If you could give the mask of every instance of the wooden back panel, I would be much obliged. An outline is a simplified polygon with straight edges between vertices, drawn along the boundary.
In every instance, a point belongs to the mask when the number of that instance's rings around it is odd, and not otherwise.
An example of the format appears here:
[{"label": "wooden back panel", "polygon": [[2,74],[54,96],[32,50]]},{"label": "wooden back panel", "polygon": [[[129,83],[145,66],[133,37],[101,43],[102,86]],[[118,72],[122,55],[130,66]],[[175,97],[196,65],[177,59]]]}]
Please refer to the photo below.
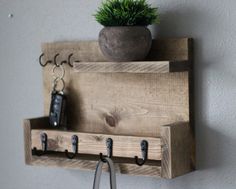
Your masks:
[{"label": "wooden back panel", "polygon": [[[66,71],[65,81],[66,85],[66,93],[68,97],[68,115],[69,128],[76,131],[84,132],[125,135],[138,136],[155,137],[160,136],[160,126],[180,121],[190,121],[189,111],[190,107],[189,102],[189,73],[185,72],[167,73],[163,74],[157,73],[148,74],[144,73],[140,74],[134,73],[76,73],[69,66],[65,65]],[[97,62],[101,62],[106,61],[100,50],[96,41],[88,42],[64,42],[46,43],[42,45],[42,50],[45,54],[45,60],[52,59],[56,53],[60,53],[58,60],[66,60],[69,54],[74,53],[72,61]],[[190,46],[191,40],[184,38],[178,39],[166,39],[154,40],[151,51],[146,60],[151,60],[186,61],[190,60],[191,50]],[[50,95],[52,79],[51,71],[52,65],[43,68],[44,91],[44,99],[45,115],[48,115],[50,102]]]}]

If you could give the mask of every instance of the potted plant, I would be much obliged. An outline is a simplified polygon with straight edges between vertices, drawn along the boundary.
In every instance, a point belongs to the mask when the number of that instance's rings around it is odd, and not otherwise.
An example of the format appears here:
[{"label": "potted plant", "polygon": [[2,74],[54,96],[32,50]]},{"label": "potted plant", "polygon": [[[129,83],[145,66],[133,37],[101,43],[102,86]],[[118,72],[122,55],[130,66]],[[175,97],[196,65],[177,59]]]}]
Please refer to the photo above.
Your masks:
[{"label": "potted plant", "polygon": [[151,33],[147,27],[149,25],[159,22],[159,16],[157,8],[153,8],[144,0],[105,0],[99,8],[94,16],[99,23],[105,27],[100,31],[99,36],[99,45],[102,52],[109,60],[118,62],[123,61],[128,61],[143,60],[147,55],[151,47],[152,40]]}]

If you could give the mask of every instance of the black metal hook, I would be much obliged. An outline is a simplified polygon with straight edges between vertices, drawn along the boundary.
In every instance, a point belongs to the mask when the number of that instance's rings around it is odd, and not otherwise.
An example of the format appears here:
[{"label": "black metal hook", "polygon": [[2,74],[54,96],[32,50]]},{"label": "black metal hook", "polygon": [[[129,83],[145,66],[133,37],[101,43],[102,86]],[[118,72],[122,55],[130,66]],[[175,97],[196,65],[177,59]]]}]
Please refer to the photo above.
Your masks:
[{"label": "black metal hook", "polygon": [[71,53],[70,55],[69,53],[68,59],[63,61],[62,61],[60,65],[67,64],[71,67],[73,67],[73,64],[71,62],[71,58],[73,55],[73,53]]},{"label": "black metal hook", "polygon": [[71,58],[73,55],[73,53],[71,53],[68,57],[68,65],[71,67],[73,67],[73,64],[71,62]]},{"label": "black metal hook", "polygon": [[73,153],[71,156],[68,151],[69,150],[65,150],[65,154],[67,158],[72,159],[77,155],[78,151],[78,136],[74,135],[71,137],[72,149]]},{"label": "black metal hook", "polygon": [[66,60],[61,61],[59,65],[58,61],[58,59],[57,61],[59,55],[60,55],[59,53],[55,54],[54,59],[53,57],[53,62],[52,60],[48,60],[44,63],[43,64],[42,59],[45,54],[43,52],[39,57],[39,64],[43,67],[45,67],[47,64],[52,63],[58,67],[64,64],[65,64],[69,63],[67,64],[71,67],[73,67],[73,64],[71,63],[71,59],[73,55],[73,53],[69,54],[68,59]]},{"label": "black metal hook", "polygon": [[47,60],[44,65],[42,62],[42,59],[44,55],[44,53],[42,53],[39,57],[39,64],[43,67],[44,67],[48,64],[53,62],[51,60]]},{"label": "black metal hook", "polygon": [[[111,138],[107,138],[106,143],[107,153],[107,157],[110,158],[112,157],[113,153],[113,140]],[[106,161],[102,153],[100,153],[100,157],[101,161],[106,162]]]},{"label": "black metal hook", "polygon": [[58,67],[62,64],[57,64],[57,59],[60,54],[58,53],[54,56],[54,60],[53,61],[56,66]]},{"label": "black metal hook", "polygon": [[37,149],[35,146],[33,149],[33,155],[41,156],[47,153],[47,138],[48,138],[46,133],[41,133],[40,137],[42,148],[42,150],[37,150]]},{"label": "black metal hook", "polygon": [[138,156],[135,156],[135,160],[136,164],[140,166],[144,165],[148,158],[148,142],[146,140],[142,140],[140,146],[141,146],[142,158],[141,163],[139,160]]}]

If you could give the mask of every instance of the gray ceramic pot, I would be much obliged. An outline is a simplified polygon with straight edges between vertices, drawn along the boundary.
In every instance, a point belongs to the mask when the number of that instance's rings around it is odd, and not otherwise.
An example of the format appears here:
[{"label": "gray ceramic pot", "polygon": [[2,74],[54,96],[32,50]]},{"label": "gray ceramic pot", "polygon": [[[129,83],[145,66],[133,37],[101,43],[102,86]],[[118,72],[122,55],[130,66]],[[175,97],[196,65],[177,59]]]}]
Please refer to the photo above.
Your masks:
[{"label": "gray ceramic pot", "polygon": [[149,52],[151,47],[152,39],[151,34],[148,28],[144,26],[116,26],[114,27],[105,27],[100,31],[99,36],[99,45],[102,52],[107,59],[111,61],[121,62],[126,61],[136,61],[145,59],[145,58]]}]

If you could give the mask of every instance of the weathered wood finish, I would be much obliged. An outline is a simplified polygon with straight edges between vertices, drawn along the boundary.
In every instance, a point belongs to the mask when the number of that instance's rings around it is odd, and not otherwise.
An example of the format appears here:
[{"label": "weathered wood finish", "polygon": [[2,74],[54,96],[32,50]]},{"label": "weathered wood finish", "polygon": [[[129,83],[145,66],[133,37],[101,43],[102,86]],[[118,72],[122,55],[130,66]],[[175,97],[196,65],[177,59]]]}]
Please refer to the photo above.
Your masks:
[{"label": "weathered wood finish", "polygon": [[[32,143],[31,148],[36,147],[39,149],[41,148],[40,135],[43,132],[47,134],[48,138],[48,150],[63,152],[67,149],[70,152],[72,148],[71,143],[71,136],[76,134],[79,138],[79,144],[78,142],[79,149],[79,153],[84,154],[90,154],[97,155],[100,153],[107,154],[106,145],[106,138],[112,138],[113,142],[113,156],[117,157],[134,158],[137,154],[137,156],[141,157],[141,151],[140,142],[145,138],[141,137],[125,136],[115,135],[95,134],[64,131],[50,130],[35,129],[31,131],[31,135]],[[148,137],[144,139],[147,140],[149,144],[149,149],[148,160],[161,160],[161,142],[160,138],[154,138]]]},{"label": "weathered wood finish", "polygon": [[173,178],[182,175],[191,171],[194,169],[195,162],[192,161],[192,154],[194,153],[191,145],[193,142],[193,137],[191,134],[190,130],[189,123],[185,123],[179,122],[181,123],[177,123],[170,125],[168,125],[161,127],[162,150],[162,165],[161,163],[162,171],[161,176],[164,178]]},{"label": "weathered wood finish", "polygon": [[[98,46],[97,41],[83,42],[64,42],[46,43],[42,45],[42,51],[45,53],[44,60],[52,60],[56,53],[60,53],[58,61],[66,60],[71,52],[74,54],[70,62],[80,61],[73,69],[65,64],[66,74],[65,78],[66,88],[66,92],[68,99],[68,111],[69,129],[76,133],[89,133],[88,136],[97,136],[99,133],[105,136],[100,144],[98,142],[99,150],[93,152],[89,151],[82,147],[82,152],[87,152],[95,154],[99,151],[104,152],[105,145],[104,140],[107,136],[116,135],[114,140],[118,140],[120,136],[128,136],[124,140],[135,139],[135,151],[138,153],[127,152],[123,152],[123,149],[117,149],[117,171],[123,174],[154,176],[160,176],[166,178],[173,178],[177,176],[182,175],[192,170],[195,164],[194,153],[194,146],[192,122],[192,74],[191,76],[192,68],[192,40],[187,38],[165,39],[154,40],[150,53],[147,58],[147,62],[160,61],[168,62],[168,68],[165,62],[159,70],[157,65],[153,68],[149,68],[144,64],[145,69],[143,73],[134,73],[136,68],[123,69],[123,67],[115,68],[118,64],[108,65]],[[56,166],[68,168],[95,169],[95,161],[90,159],[90,156],[86,156],[82,159],[67,160],[64,156],[50,156],[36,157],[31,155],[31,149],[34,145],[40,148],[37,137],[40,131],[46,129],[53,142],[59,137],[58,133],[48,130],[47,118],[43,119],[25,120],[25,138],[26,164],[37,165]],[[129,157],[140,155],[140,147],[136,140],[139,139],[157,140],[158,148],[154,147],[152,152],[159,151],[156,155],[152,154],[150,157],[155,160],[154,163],[148,161],[145,166],[139,167],[129,160],[120,162],[120,156]],[[52,64],[43,68],[44,98],[45,115],[48,115],[50,101],[50,97],[52,78],[51,74]],[[63,132],[63,141],[68,141],[61,143],[57,142],[58,148],[52,148],[62,152],[66,148],[70,151],[70,134]],[[84,71],[91,71],[96,73],[76,73],[76,71],[82,71],[77,65],[84,65],[88,62],[97,68],[90,70],[84,66]],[[98,73],[97,62],[102,62],[104,65],[100,72],[107,71],[111,73]],[[134,143],[132,141],[127,148],[133,148]],[[170,124],[179,122],[183,124]],[[141,72],[140,69],[135,72]],[[93,140],[88,139],[92,143]]]},{"label": "weathered wood finish", "polygon": [[[179,121],[189,121],[189,91],[188,72],[164,73],[140,73],[136,74],[124,73],[77,73],[66,65],[66,75],[65,80],[68,99],[68,112],[69,128],[76,131],[85,132],[124,135],[153,137],[160,136],[160,126]],[[52,59],[55,54],[60,53],[58,61],[66,60],[69,53],[75,53],[71,61],[92,62],[104,62],[105,60],[99,49],[97,42],[76,42],[66,43],[60,42],[43,44],[42,49],[45,54],[45,60]],[[182,39],[175,39],[159,40],[153,41],[152,51],[149,56],[153,58],[151,61],[158,61],[164,59],[174,61],[180,61],[179,68],[188,61],[189,55],[189,39],[186,38]],[[48,115],[50,100],[50,95],[52,79],[51,72],[52,66],[48,66],[44,68],[44,99],[45,115]]]},{"label": "weathered wood finish", "polygon": [[84,73],[89,73],[87,72],[94,73],[165,73],[181,71],[187,71],[188,69],[188,61],[175,62],[163,61],[146,61],[142,62],[140,61],[138,62],[87,62],[75,62],[74,64],[74,68],[75,72]]},{"label": "weathered wood finish", "polygon": [[[76,159],[69,160],[64,158],[44,156],[40,157],[35,156],[33,157],[30,165],[40,166],[59,167],[69,169],[70,169],[90,170],[94,171],[96,167],[97,161],[93,161]],[[120,163],[115,163],[115,165],[116,173],[121,174],[126,174],[130,175],[143,176],[160,177],[161,173],[161,166],[145,165],[141,167],[134,164]],[[104,171],[108,171],[107,166],[104,166]]]},{"label": "weathered wood finish", "polygon": [[[105,136],[96,134],[92,135],[93,134],[88,133],[88,138],[86,138],[86,133],[81,133],[69,132],[61,131],[49,130],[48,125],[48,120],[47,116],[42,118],[28,119],[24,120],[25,146],[25,163],[28,165],[46,166],[55,167],[59,167],[71,169],[95,170],[98,157],[91,157],[90,155],[86,155],[79,154],[79,159],[77,158],[71,160],[66,158],[63,154],[55,155],[47,155],[38,157],[36,156],[32,156],[32,148],[36,147],[41,150],[39,136],[41,132],[46,132],[48,136],[48,144],[49,150],[54,150],[58,152],[64,152],[64,150],[70,148],[70,137],[72,134],[76,134],[79,136],[80,140],[79,152],[86,153],[97,154],[88,148],[90,147],[98,153],[102,152],[106,155],[106,150],[101,146],[104,145],[105,147],[105,140],[109,136]],[[132,156],[136,155],[141,156],[140,152],[140,147],[128,153],[125,150],[124,152],[115,150],[116,146],[122,148],[120,143],[130,145],[126,147],[129,148],[133,145],[136,146],[136,142],[140,143],[141,137],[132,137],[126,136],[131,140],[124,140],[123,137],[125,136],[110,136],[109,137],[113,137],[114,147],[114,156],[117,152],[117,156],[122,153],[125,155],[122,157],[132,157],[132,158],[128,159],[121,160],[118,158],[114,158],[117,173],[133,175],[140,175],[147,176],[160,177],[161,171],[160,161],[147,162],[147,165],[141,166],[136,165]],[[155,159],[159,160],[160,158],[161,145],[160,138],[147,138],[150,144],[150,150],[155,152],[149,154],[149,159]],[[126,161],[129,163],[122,163],[122,161]],[[106,166],[103,170],[107,171]],[[85,149],[87,144],[87,150]],[[100,149],[95,149],[98,147]],[[117,144],[115,143],[120,142]]]},{"label": "weathered wood finish", "polygon": [[[116,164],[116,168],[117,172],[122,174],[141,175],[168,178],[173,178],[193,170],[194,162],[191,161],[192,151],[193,150],[189,144],[192,144],[193,139],[190,131],[189,124],[181,122],[161,127],[161,134],[160,138],[151,138],[147,137],[145,138],[149,143],[149,148],[148,161],[145,165],[141,167],[134,164],[133,156],[137,155],[141,157],[139,143],[142,137],[119,136],[115,135],[114,136],[108,135],[63,131],[51,130],[48,129],[48,118],[37,118],[24,121],[25,139],[25,150],[26,164],[30,165],[53,166],[74,169],[94,170],[96,166],[96,162],[98,158],[98,154],[101,152],[106,154],[105,143],[105,139],[109,137],[113,138],[113,150],[114,155],[113,159]],[[40,156],[42,157],[32,156],[31,148],[36,147],[41,150],[41,146],[39,138],[41,132],[47,133],[48,137],[48,151],[63,152],[59,154],[55,153],[50,155]],[[70,143],[72,134],[76,134],[79,138],[79,154],[77,158],[72,160],[65,158],[64,150],[72,148]],[[129,145],[124,148],[123,145]],[[42,125],[43,129],[39,129]],[[95,155],[97,156],[91,156],[91,154]],[[157,160],[155,161],[149,161],[151,160]]]},{"label": "weathered wood finish", "polygon": [[32,144],[31,134],[31,130],[33,129],[37,129],[41,128],[42,129],[46,129],[48,125],[48,119],[47,117],[43,117],[41,118],[29,119],[25,119],[23,123],[24,134],[24,138],[25,154],[25,160],[26,164],[30,164],[32,160],[31,144]]}]

